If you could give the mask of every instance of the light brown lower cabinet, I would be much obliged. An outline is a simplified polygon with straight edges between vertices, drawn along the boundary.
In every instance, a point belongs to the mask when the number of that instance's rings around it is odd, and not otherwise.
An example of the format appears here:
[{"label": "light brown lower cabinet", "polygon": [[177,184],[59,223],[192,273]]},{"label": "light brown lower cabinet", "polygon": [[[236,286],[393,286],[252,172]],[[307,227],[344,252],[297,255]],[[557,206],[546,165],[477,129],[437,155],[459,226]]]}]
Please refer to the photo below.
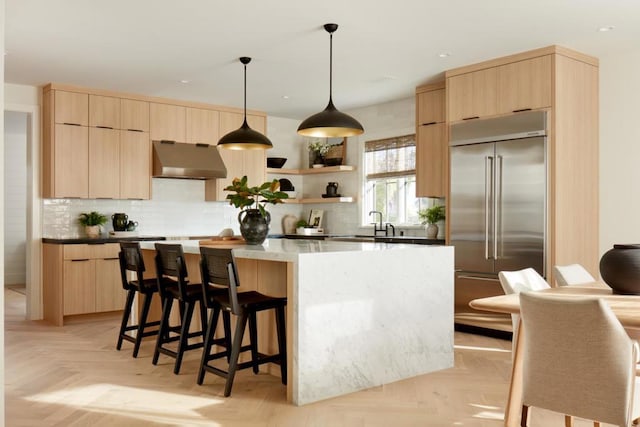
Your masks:
[{"label": "light brown lower cabinet", "polygon": [[123,310],[126,294],[122,287],[119,269],[118,253],[120,249],[118,244],[108,243],[104,244],[43,244],[43,304],[45,320],[59,326],[63,325],[65,316]]}]

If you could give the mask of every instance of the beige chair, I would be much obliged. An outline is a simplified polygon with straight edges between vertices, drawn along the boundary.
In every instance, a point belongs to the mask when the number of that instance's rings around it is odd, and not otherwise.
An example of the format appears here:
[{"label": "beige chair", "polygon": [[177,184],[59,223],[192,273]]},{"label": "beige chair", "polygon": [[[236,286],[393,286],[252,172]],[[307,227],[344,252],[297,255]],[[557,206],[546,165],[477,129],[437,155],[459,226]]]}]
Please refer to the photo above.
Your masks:
[{"label": "beige chair", "polygon": [[571,264],[570,265],[560,266],[554,266],[554,270],[556,281],[559,286],[564,286],[577,285],[595,282],[596,280],[581,264]]},{"label": "beige chair", "polygon": [[638,359],[638,344],[629,338],[624,329],[605,301],[595,298],[560,297],[524,292],[520,296],[523,336],[523,402],[521,427],[526,427],[529,407],[536,407],[596,421],[594,425],[598,426],[599,422],[628,427],[640,416],[640,382],[635,375],[635,366]]},{"label": "beige chair", "polygon": [[[526,268],[526,269],[514,271],[502,271],[498,274],[501,285],[505,294],[510,294],[519,293],[523,291],[534,291],[551,288],[550,286],[543,277],[538,274],[537,271],[532,268]],[[512,313],[513,343],[515,347],[516,334],[519,321],[519,316]]]}]

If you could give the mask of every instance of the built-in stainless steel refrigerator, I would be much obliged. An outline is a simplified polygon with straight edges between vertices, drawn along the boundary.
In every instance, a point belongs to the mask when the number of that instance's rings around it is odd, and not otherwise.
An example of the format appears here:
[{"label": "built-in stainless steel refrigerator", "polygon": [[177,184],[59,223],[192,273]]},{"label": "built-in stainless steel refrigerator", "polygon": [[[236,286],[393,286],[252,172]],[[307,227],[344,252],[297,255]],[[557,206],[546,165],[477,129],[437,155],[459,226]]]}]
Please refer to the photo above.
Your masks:
[{"label": "built-in stainless steel refrigerator", "polygon": [[522,113],[502,118],[469,121],[452,125],[450,143],[450,209],[449,213],[450,243],[455,247],[456,289],[456,324],[498,330],[509,331],[511,323],[508,316],[477,312],[468,306],[470,299],[503,294],[497,277],[498,271],[515,270],[532,267],[544,276],[547,174],[546,161],[546,113],[538,111]]}]

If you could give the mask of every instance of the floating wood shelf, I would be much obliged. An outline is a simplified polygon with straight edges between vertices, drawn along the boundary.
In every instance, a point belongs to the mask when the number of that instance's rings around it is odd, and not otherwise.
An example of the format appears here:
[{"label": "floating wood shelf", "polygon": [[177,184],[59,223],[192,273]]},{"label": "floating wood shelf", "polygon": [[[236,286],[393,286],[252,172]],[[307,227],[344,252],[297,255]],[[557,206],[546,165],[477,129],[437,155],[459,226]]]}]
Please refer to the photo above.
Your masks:
[{"label": "floating wood shelf", "polygon": [[284,199],[283,202],[290,204],[297,204],[320,203],[353,203],[356,199],[353,197],[334,197],[330,198],[302,198]]},{"label": "floating wood shelf", "polygon": [[271,174],[286,175],[303,175],[324,173],[347,172],[356,170],[355,166],[345,165],[339,165],[337,166],[327,166],[319,168],[299,169],[267,168],[267,173]]}]

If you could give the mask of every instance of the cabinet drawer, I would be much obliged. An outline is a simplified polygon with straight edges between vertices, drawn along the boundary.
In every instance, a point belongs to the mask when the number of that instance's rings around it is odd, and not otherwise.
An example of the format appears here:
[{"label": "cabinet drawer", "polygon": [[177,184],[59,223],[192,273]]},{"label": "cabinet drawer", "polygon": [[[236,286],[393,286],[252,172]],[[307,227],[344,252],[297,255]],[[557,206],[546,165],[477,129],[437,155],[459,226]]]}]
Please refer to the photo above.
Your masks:
[{"label": "cabinet drawer", "polygon": [[90,259],[92,258],[91,251],[91,246],[87,244],[77,244],[72,245],[64,245],[63,256],[64,260],[71,260]]},{"label": "cabinet drawer", "polygon": [[93,259],[110,259],[117,258],[120,251],[120,247],[119,244],[113,243],[106,243],[104,244],[87,245],[91,248],[91,254]]}]

